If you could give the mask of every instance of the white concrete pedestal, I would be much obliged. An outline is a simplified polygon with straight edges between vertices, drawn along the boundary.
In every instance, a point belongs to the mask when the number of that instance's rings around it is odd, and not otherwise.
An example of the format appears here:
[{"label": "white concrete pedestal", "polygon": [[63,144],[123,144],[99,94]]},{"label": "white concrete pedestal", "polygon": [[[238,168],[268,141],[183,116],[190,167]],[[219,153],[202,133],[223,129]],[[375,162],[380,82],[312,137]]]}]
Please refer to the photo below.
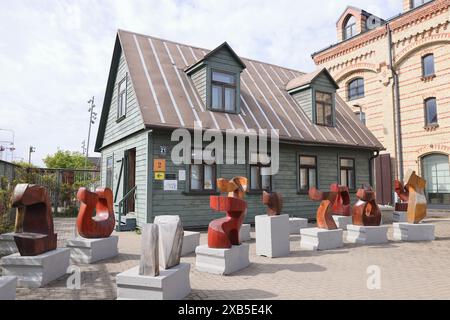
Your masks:
[{"label": "white concrete pedestal", "polygon": [[394,219],[393,215],[394,211],[394,207],[390,206],[383,205],[379,205],[379,208],[382,216],[382,220],[381,224],[388,225],[386,224],[391,224],[395,221],[392,220]]},{"label": "white concrete pedestal", "polygon": [[183,241],[182,248],[181,256],[185,256],[195,252],[196,247],[199,246],[200,242],[200,232],[198,232],[184,231]]},{"label": "white concrete pedestal", "polygon": [[18,281],[16,286],[21,287],[35,288],[44,286],[52,281],[57,279],[65,275],[70,263],[70,250],[66,248],[59,248],[37,256],[21,256],[17,253],[2,258],[1,263],[4,276],[16,276]]},{"label": "white concrete pedestal", "polygon": [[17,278],[13,276],[6,276],[4,277],[0,277],[0,301],[3,300],[15,300],[16,296],[16,290]]},{"label": "white concrete pedestal", "polygon": [[289,218],[290,231],[290,235],[299,235],[300,233],[300,229],[303,229],[308,227],[308,219],[302,218]]},{"label": "white concrete pedestal", "polygon": [[345,216],[333,215],[333,219],[335,222],[338,228],[338,229],[347,230],[347,226],[353,223],[352,216]]},{"label": "white concrete pedestal", "polygon": [[251,235],[250,233],[251,229],[251,225],[249,224],[243,224],[241,227],[240,231],[239,236],[240,241],[243,242],[250,241],[251,239]]},{"label": "white concrete pedestal", "polygon": [[117,300],[180,300],[185,298],[191,291],[189,276],[190,270],[190,264],[186,263],[180,263],[180,264],[167,270],[161,270],[159,276],[155,277],[139,275],[139,265],[133,268],[121,273],[116,276],[117,294]]},{"label": "white concrete pedestal", "polygon": [[343,247],[343,229],[329,230],[317,228],[308,228],[300,230],[301,240],[300,244],[302,249],[313,250],[329,250],[338,248]]},{"label": "white concrete pedestal", "polygon": [[407,212],[403,212],[395,211],[393,214],[393,221],[399,223],[408,222],[407,217]]},{"label": "white concrete pedestal", "polygon": [[5,234],[1,234],[0,237],[0,256],[4,256],[13,254],[14,253],[18,252],[18,250],[14,240],[14,233],[7,233]]},{"label": "white concrete pedestal", "polygon": [[366,226],[348,225],[347,228],[348,231],[347,236],[347,241],[351,243],[366,244],[366,245],[373,244],[382,244],[388,242],[387,234],[388,226]]},{"label": "white concrete pedestal", "polygon": [[200,246],[196,248],[196,268],[198,271],[222,275],[226,275],[231,274],[247,267],[250,265],[249,256],[249,245],[244,243],[238,246],[234,246],[230,249],[216,249],[210,248],[206,245]]},{"label": "white concrete pedestal", "polygon": [[397,223],[393,223],[394,230],[393,237],[395,241],[435,241],[435,224],[423,224]]},{"label": "white concrete pedestal", "polygon": [[260,256],[264,256],[272,258],[288,256],[290,253],[290,241],[289,236],[290,232],[289,217],[288,215],[271,216],[265,215],[260,215],[255,217],[256,243],[256,254]]},{"label": "white concrete pedestal", "polygon": [[91,239],[83,238],[79,237],[75,239],[68,240],[66,246],[70,249],[71,253],[71,260],[76,263],[82,263],[89,264],[94,263],[101,260],[112,258],[118,255],[118,236],[111,236],[107,238]]}]

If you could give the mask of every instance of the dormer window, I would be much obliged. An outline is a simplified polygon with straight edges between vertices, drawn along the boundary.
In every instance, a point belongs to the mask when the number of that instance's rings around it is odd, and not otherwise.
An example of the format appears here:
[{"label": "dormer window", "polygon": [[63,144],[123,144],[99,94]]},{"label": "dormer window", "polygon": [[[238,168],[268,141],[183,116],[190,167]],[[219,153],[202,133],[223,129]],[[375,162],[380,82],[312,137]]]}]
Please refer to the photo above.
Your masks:
[{"label": "dormer window", "polygon": [[316,124],[331,127],[334,125],[333,122],[333,94],[319,91],[316,91]]},{"label": "dormer window", "polygon": [[236,75],[234,74],[224,72],[215,70],[212,70],[211,101],[211,110],[218,111],[234,113],[236,112]]},{"label": "dormer window", "polygon": [[350,39],[351,38],[357,35],[356,20],[357,19],[353,16],[350,16],[347,21],[344,28],[343,33],[344,31],[344,40]]}]

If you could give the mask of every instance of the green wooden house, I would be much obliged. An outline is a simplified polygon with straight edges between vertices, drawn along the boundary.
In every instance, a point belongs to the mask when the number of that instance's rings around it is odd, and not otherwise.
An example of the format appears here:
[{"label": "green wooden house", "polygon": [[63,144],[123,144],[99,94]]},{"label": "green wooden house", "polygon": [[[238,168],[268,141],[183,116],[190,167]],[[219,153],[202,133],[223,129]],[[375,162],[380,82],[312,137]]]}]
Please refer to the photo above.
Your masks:
[{"label": "green wooden house", "polygon": [[[186,228],[206,227],[211,220],[224,215],[209,209],[209,196],[217,193],[215,181],[217,177],[231,178],[235,176],[247,176],[249,181],[247,222],[254,222],[254,216],[266,212],[261,200],[262,190],[281,192],[284,199],[284,212],[292,216],[314,218],[318,204],[308,200],[307,191],[312,185],[327,191],[333,182],[349,186],[353,195],[361,185],[371,185],[372,161],[383,147],[363,124],[348,105],[336,95],[337,84],[325,68],[309,74],[274,65],[240,57],[225,43],[211,51],[152,37],[120,30],[117,35],[95,149],[102,154],[102,184],[113,189],[117,211],[120,202],[124,213],[135,212],[138,225],[152,222],[156,215],[179,214]],[[244,132],[262,129],[279,129],[279,158],[280,168],[276,176],[265,175],[265,164],[249,161],[259,152],[246,143],[244,164],[227,165],[206,163],[188,165],[171,162],[171,150],[178,142],[170,141],[173,130],[180,128],[193,130],[196,122],[201,122],[203,130],[240,130]]]}]

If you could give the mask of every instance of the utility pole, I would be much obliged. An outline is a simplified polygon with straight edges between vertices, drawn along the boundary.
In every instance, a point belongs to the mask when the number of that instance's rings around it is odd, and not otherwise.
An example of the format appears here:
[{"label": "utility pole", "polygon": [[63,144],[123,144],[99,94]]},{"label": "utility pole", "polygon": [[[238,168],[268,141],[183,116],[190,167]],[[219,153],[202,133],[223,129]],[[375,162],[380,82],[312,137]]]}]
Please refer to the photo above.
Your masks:
[{"label": "utility pole", "polygon": [[82,154],[85,155],[86,153],[86,140],[83,140],[81,146],[82,150]]},{"label": "utility pole", "polygon": [[31,154],[35,152],[36,150],[36,148],[32,146],[30,146],[29,149],[29,158],[28,162],[31,166]]},{"label": "utility pole", "polygon": [[94,123],[95,125],[95,121],[97,118],[97,114],[98,113],[94,112],[94,108],[96,107],[94,103],[95,101],[95,97],[93,96],[88,102],[90,105],[88,112],[90,112],[90,118],[88,134],[86,150],[85,166],[85,170],[87,168],[87,164],[89,153],[90,138],[91,132],[91,128]]}]

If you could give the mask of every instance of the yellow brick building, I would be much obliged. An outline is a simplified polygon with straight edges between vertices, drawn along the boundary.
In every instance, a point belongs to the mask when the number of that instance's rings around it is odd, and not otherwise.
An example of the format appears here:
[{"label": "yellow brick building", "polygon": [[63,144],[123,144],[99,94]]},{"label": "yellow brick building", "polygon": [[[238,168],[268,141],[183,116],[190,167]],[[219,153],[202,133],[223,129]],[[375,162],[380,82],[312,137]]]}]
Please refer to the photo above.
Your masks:
[{"label": "yellow brick building", "polygon": [[340,86],[339,94],[355,108],[355,113],[360,114],[362,120],[387,149],[382,157],[391,159],[390,177],[386,173],[386,162],[381,162],[376,166],[377,190],[385,198],[380,202],[388,203],[392,179],[402,179],[408,169],[416,170],[428,180],[427,193],[430,203],[438,205],[450,205],[450,168],[449,164],[450,146],[450,32],[449,28],[450,14],[450,0],[403,0],[405,12],[387,21],[358,8],[348,7],[339,19],[336,26],[338,43],[314,54],[313,59],[318,67],[326,67]]}]

